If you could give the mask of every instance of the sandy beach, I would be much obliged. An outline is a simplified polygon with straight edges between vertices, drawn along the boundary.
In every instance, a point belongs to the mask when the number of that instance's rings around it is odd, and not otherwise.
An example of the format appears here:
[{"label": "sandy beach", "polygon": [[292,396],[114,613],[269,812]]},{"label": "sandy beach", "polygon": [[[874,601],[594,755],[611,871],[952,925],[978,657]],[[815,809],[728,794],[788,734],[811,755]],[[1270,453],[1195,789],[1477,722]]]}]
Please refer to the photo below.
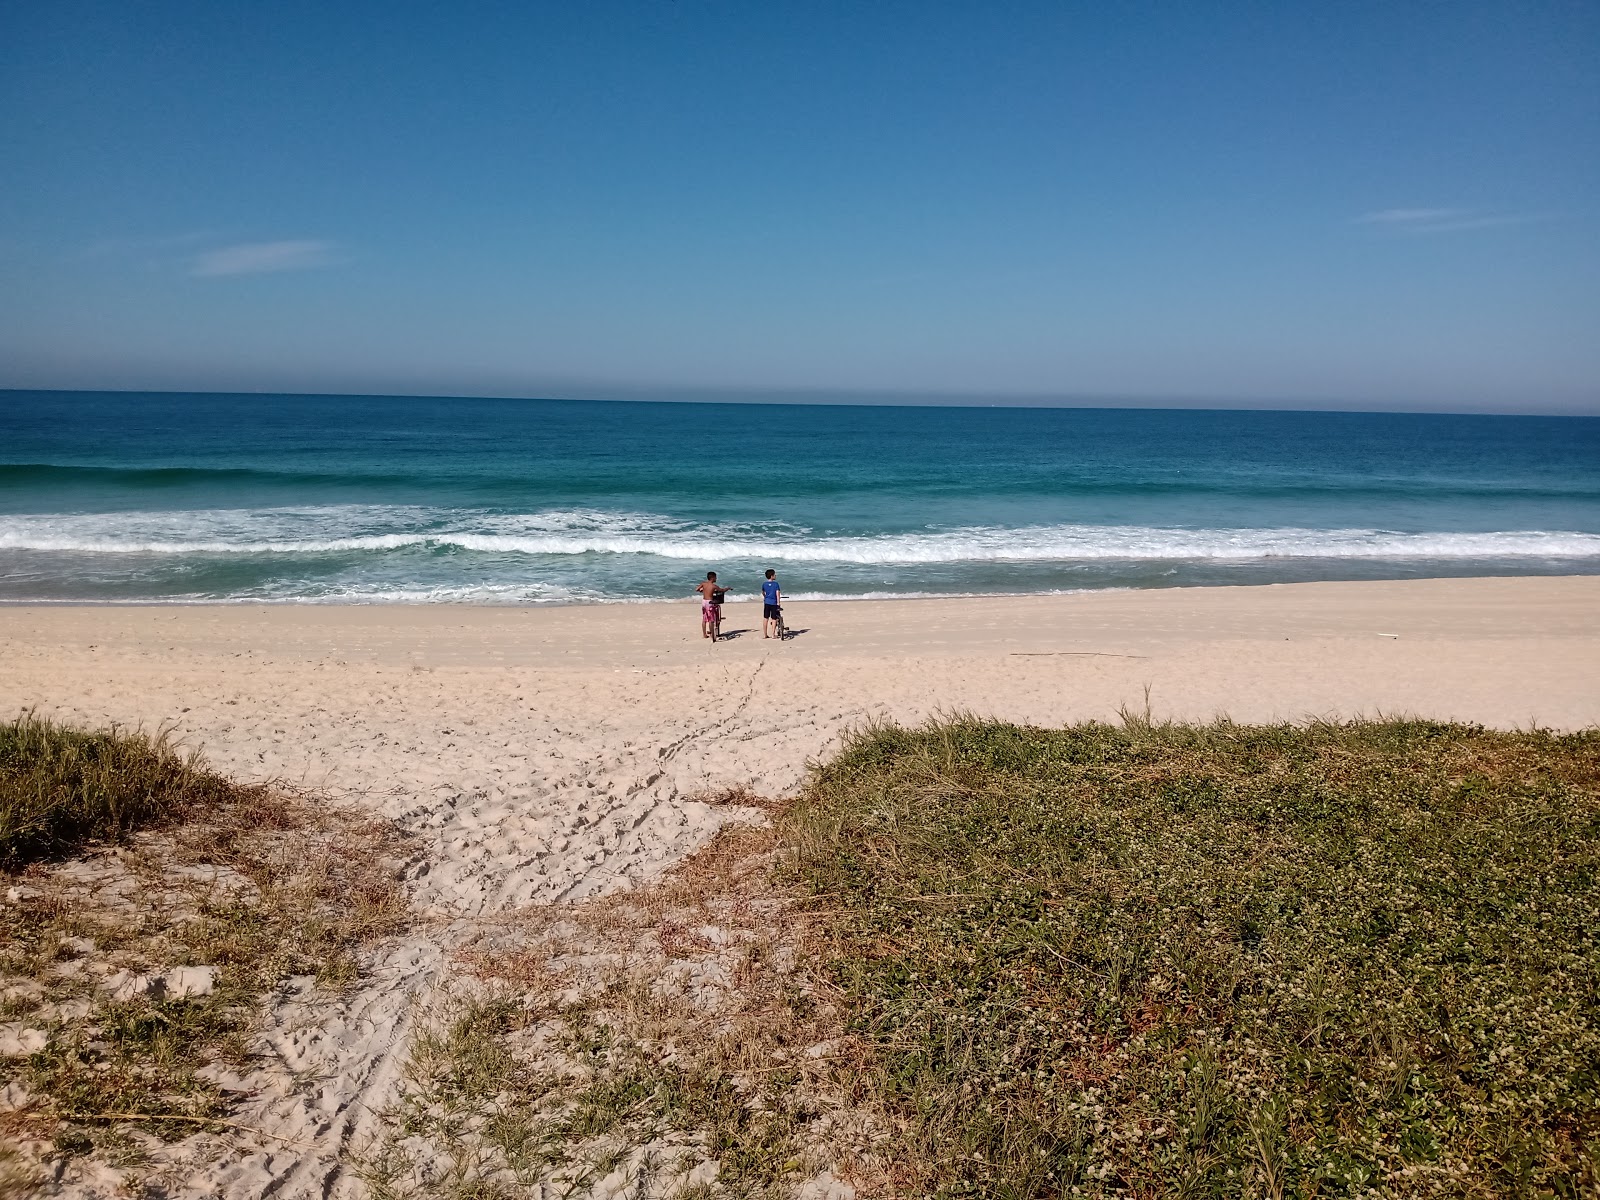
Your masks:
[{"label": "sandy beach", "polygon": [[292,1154],[242,1145],[195,1174],[197,1184],[240,1195],[321,1193],[396,1078],[411,1000],[437,983],[446,951],[481,921],[512,906],[582,898],[651,880],[729,821],[758,819],[754,811],[706,801],[733,787],[776,798],[792,791],[850,727],[876,718],[910,722],[950,710],[1050,726],[1149,707],[1153,717],[1258,721],[1403,714],[1514,727],[1582,728],[1600,720],[1600,577],[1553,577],[1330,583],[957,600],[790,603],[791,640],[763,640],[757,604],[730,605],[722,644],[701,639],[693,602],[572,608],[230,606],[0,607],[0,709],[7,718],[26,708],[80,724],[166,727],[222,770],[246,779],[277,778],[370,806],[416,835],[417,854],[406,870],[421,931],[375,965],[370,986],[330,1007],[284,1005],[263,1036],[288,1079],[316,1077],[314,1089],[286,1083],[251,1100],[241,1120],[317,1148]]},{"label": "sandy beach", "polygon": [[788,793],[849,726],[878,717],[912,723],[944,710],[1054,726],[1149,707],[1156,718],[1277,720],[1399,713],[1512,727],[1579,728],[1600,719],[1600,577],[1562,577],[1337,583],[949,600],[789,603],[794,636],[783,643],[762,639],[758,604],[729,604],[721,643],[702,640],[694,603],[545,608],[434,606],[17,607],[0,609],[0,704],[95,726],[168,727],[220,768],[242,778],[277,778],[363,800],[437,840],[416,895],[425,906],[463,915],[510,903],[584,896],[654,871],[701,840],[716,819],[693,797],[741,785],[769,797]]}]

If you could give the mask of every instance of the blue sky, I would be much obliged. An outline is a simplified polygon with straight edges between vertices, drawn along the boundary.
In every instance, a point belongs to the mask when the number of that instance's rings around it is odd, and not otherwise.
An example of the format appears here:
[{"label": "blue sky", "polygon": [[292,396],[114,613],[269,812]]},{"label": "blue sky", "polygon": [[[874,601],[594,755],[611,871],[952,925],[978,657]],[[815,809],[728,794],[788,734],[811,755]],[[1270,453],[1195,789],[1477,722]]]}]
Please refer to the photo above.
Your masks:
[{"label": "blue sky", "polygon": [[1087,4],[720,2],[449,4],[0,3],[0,387],[267,389],[641,397],[924,396],[1600,412],[1600,5],[1592,3]]}]

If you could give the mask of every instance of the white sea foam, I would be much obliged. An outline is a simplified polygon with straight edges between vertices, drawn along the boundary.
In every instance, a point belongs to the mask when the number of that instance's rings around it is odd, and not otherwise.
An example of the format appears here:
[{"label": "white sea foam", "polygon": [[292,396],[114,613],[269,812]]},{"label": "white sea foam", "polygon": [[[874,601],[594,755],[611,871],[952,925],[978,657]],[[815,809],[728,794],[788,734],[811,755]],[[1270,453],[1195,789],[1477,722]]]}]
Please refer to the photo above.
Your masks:
[{"label": "white sea foam", "polygon": [[585,554],[650,555],[672,559],[721,561],[745,558],[803,563],[908,564],[1122,560],[1302,558],[1417,558],[1600,557],[1600,536],[1573,532],[1515,531],[1488,533],[1405,533],[1375,530],[1251,529],[1190,530],[1127,526],[1058,526],[1016,529],[975,528],[925,533],[784,541],[755,537],[747,539],[718,536],[590,537],[544,537],[442,534],[422,540],[426,543],[483,552],[570,556]]},{"label": "white sea foam", "polygon": [[1118,560],[1227,560],[1324,558],[1382,560],[1586,559],[1600,557],[1600,535],[1575,531],[1416,532],[1372,529],[1252,528],[1221,529],[1067,524],[1018,527],[978,526],[859,536],[828,536],[794,526],[698,525],[653,514],[560,510],[530,514],[467,513],[421,508],[332,505],[326,508],[94,514],[35,514],[0,517],[0,550],[96,555],[382,555],[411,550],[564,558],[631,555],[690,561],[761,560],[771,562],[889,565]]},{"label": "white sea foam", "polygon": [[[491,606],[652,605],[685,605],[685,597],[623,596],[595,589],[550,587],[545,585],[480,583],[454,586],[372,587],[353,586],[316,592],[296,591],[289,587],[245,595],[222,597],[192,594],[163,596],[161,604],[197,606],[216,605],[330,606],[372,604],[426,604],[443,603]],[[808,591],[784,595],[784,605],[823,602],[944,599],[992,599],[996,596],[1099,594],[1132,590],[1120,587],[1046,589],[1026,593],[922,590],[846,592]],[[24,597],[8,597],[3,604],[50,605],[78,604],[82,601]],[[150,605],[149,598],[96,600],[107,607]],[[731,604],[759,602],[760,592],[729,592],[727,598]]]},{"label": "white sea foam", "polygon": [[614,599],[586,589],[534,582],[499,584],[483,582],[469,584],[402,587],[378,585],[358,585],[312,590],[292,582],[257,597],[244,599],[255,602],[285,602],[311,604],[425,604],[446,603],[496,605],[564,605]]}]

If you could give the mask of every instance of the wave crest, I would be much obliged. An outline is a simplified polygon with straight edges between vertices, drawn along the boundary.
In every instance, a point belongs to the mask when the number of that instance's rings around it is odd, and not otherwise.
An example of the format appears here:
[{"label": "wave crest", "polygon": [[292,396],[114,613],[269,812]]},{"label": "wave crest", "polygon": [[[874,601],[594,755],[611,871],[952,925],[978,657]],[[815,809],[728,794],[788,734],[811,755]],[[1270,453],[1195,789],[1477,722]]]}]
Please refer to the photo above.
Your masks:
[{"label": "wave crest", "polygon": [[1415,560],[1600,559],[1600,534],[1555,530],[1469,532],[1299,528],[1197,528],[1070,524],[1017,527],[982,526],[862,535],[824,535],[794,526],[699,525],[651,514],[559,510],[523,515],[443,513],[436,509],[350,508],[0,517],[0,550],[92,555],[249,556],[395,555],[409,552],[526,556],[572,559],[588,556],[647,556],[673,560],[906,565],[999,562],[1075,562],[1099,560],[1404,559]]}]

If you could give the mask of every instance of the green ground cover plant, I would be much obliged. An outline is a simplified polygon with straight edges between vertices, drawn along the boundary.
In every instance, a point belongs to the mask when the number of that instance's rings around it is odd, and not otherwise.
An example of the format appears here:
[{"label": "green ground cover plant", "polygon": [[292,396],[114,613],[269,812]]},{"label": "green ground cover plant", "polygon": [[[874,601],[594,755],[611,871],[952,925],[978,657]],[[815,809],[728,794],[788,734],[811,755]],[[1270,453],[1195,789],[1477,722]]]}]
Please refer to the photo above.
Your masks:
[{"label": "green ground cover plant", "polygon": [[1600,1186],[1600,734],[1506,733],[1412,720],[1268,727],[1155,725],[1146,720],[1050,730],[955,718],[917,730],[877,726],[854,737],[781,820],[796,877],[832,931],[826,972],[843,991],[852,1032],[866,1042],[868,1083],[896,1128],[897,1191],[910,1196],[1592,1197]]}]

